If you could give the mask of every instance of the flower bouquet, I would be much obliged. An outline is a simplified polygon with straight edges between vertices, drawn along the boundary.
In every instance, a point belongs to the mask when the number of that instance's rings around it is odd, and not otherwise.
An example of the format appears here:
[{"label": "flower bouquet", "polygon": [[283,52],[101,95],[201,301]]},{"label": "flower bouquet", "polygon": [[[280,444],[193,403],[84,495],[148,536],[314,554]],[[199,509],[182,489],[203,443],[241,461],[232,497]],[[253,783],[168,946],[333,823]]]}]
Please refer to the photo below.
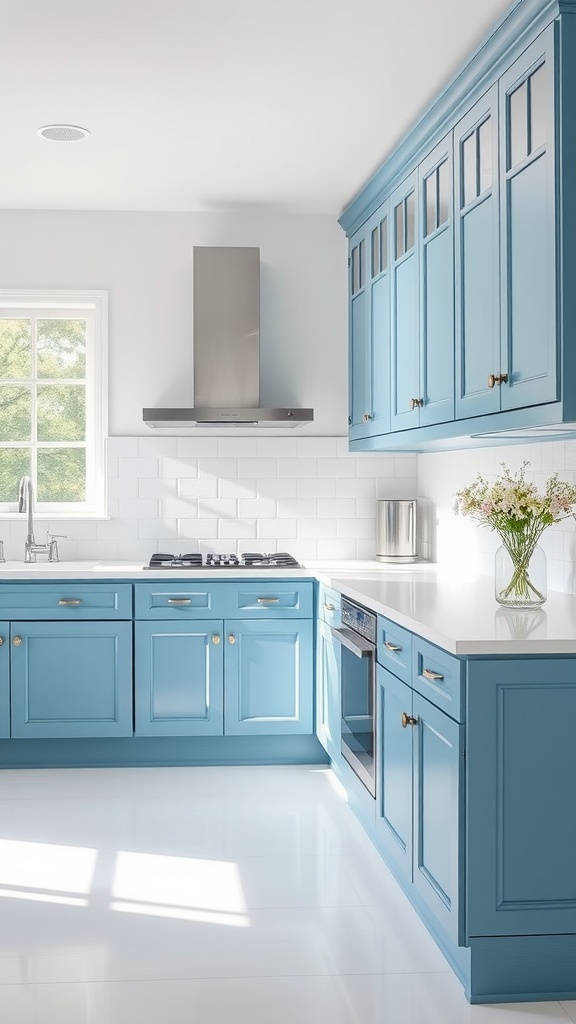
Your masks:
[{"label": "flower bouquet", "polygon": [[560,480],[557,473],[548,479],[544,494],[540,494],[535,485],[525,479],[528,462],[524,462],[515,476],[502,462],[503,473],[491,485],[479,474],[473,483],[457,492],[454,508],[455,513],[459,512],[496,531],[501,539],[502,547],[496,556],[496,598],[501,604],[528,608],[545,602],[545,573],[543,584],[537,585],[534,574],[530,575],[530,564],[537,549],[537,542],[546,528],[575,513],[576,505],[576,487]]}]

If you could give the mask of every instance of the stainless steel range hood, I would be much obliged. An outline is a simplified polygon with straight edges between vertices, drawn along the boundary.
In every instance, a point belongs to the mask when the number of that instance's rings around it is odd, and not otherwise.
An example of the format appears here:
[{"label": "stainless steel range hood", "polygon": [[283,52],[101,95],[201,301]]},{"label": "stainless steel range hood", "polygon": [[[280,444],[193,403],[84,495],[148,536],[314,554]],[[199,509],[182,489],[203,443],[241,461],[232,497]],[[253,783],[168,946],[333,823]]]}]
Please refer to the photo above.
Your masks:
[{"label": "stainless steel range hood", "polygon": [[150,427],[293,427],[314,420],[313,409],[285,408],[264,408],[260,407],[259,350],[259,318],[260,250],[255,247],[193,247],[194,406],[190,408],[143,408],[143,420]]}]

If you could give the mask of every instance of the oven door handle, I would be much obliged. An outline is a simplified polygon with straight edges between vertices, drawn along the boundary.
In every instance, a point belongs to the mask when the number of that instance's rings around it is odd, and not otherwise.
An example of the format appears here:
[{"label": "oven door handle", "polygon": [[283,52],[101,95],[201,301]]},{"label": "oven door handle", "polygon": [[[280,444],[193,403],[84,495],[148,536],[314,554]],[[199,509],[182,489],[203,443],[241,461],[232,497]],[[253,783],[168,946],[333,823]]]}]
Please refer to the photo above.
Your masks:
[{"label": "oven door handle", "polygon": [[346,627],[331,627],[332,634],[335,639],[355,655],[360,658],[373,656],[375,651],[375,645],[354,631]]}]

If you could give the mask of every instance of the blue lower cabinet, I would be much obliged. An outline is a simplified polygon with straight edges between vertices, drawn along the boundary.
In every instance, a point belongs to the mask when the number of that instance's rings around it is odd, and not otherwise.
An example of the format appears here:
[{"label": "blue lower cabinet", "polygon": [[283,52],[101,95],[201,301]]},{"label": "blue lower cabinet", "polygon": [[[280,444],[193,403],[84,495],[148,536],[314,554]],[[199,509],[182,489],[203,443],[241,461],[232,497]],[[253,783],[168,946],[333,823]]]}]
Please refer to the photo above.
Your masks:
[{"label": "blue lower cabinet", "polygon": [[0,738],[10,738],[10,689],[9,666],[9,622],[0,622]]},{"label": "blue lower cabinet", "polygon": [[444,931],[457,944],[462,942],[464,934],[464,901],[462,897],[464,849],[464,772],[464,728],[379,665],[378,669],[379,769],[378,811],[376,822],[376,840],[383,854],[408,892],[413,889],[417,902],[425,904]]},{"label": "blue lower cabinet", "polygon": [[377,718],[379,758],[378,764],[377,807],[376,824],[378,844],[388,862],[403,881],[412,883],[413,818],[412,807],[413,777],[413,729],[402,725],[404,715],[412,715],[412,690],[406,684],[382,667],[377,666],[378,694]]},{"label": "blue lower cabinet", "polygon": [[412,707],[414,743],[414,826],[413,883],[421,899],[426,903],[445,932],[457,943],[462,944],[464,935],[464,901],[462,897],[464,878],[464,728],[415,692]]},{"label": "blue lower cabinet", "polygon": [[314,730],[313,701],[313,625],[311,621],[278,619],[268,621],[246,620],[226,620],[225,625],[225,688],[224,733],[230,735],[312,734]]},{"label": "blue lower cabinet", "polygon": [[135,627],[135,734],[143,736],[215,736],[223,734],[223,620],[189,620],[185,621],[138,621]]},{"label": "blue lower cabinet", "polygon": [[326,622],[319,620],[318,625],[316,660],[316,735],[333,762],[339,762],[341,758],[341,713],[340,668],[341,646],[334,641],[330,625]]},{"label": "blue lower cabinet", "polygon": [[11,734],[13,738],[124,737],[133,735],[132,710],[132,623],[109,621],[72,623],[50,622],[11,622]]}]

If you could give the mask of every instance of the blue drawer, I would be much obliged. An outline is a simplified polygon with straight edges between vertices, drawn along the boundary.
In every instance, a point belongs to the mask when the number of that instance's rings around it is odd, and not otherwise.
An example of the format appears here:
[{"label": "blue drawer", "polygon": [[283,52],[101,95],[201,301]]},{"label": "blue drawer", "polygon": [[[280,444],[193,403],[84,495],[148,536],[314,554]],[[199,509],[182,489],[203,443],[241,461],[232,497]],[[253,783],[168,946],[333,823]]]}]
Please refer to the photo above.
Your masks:
[{"label": "blue drawer", "polygon": [[412,659],[412,633],[388,619],[379,615],[377,629],[377,662],[403,681],[411,685]]},{"label": "blue drawer", "polygon": [[261,580],[261,581],[229,584],[226,591],[226,602],[225,617],[230,618],[313,618],[313,598],[314,584],[310,582],[284,582]]},{"label": "blue drawer", "polygon": [[0,583],[0,618],[26,620],[63,620],[132,619],[132,587],[130,583],[89,583],[73,580],[68,582],[30,584],[26,583]]},{"label": "blue drawer", "polygon": [[204,619],[223,618],[226,603],[225,596],[227,589],[227,583],[187,579],[146,584],[142,583],[135,583],[135,619]]},{"label": "blue drawer", "polygon": [[463,721],[464,709],[464,672],[465,662],[417,636],[414,635],[412,648],[413,654],[413,674],[411,684],[413,688],[433,704],[444,711],[458,722]]}]

